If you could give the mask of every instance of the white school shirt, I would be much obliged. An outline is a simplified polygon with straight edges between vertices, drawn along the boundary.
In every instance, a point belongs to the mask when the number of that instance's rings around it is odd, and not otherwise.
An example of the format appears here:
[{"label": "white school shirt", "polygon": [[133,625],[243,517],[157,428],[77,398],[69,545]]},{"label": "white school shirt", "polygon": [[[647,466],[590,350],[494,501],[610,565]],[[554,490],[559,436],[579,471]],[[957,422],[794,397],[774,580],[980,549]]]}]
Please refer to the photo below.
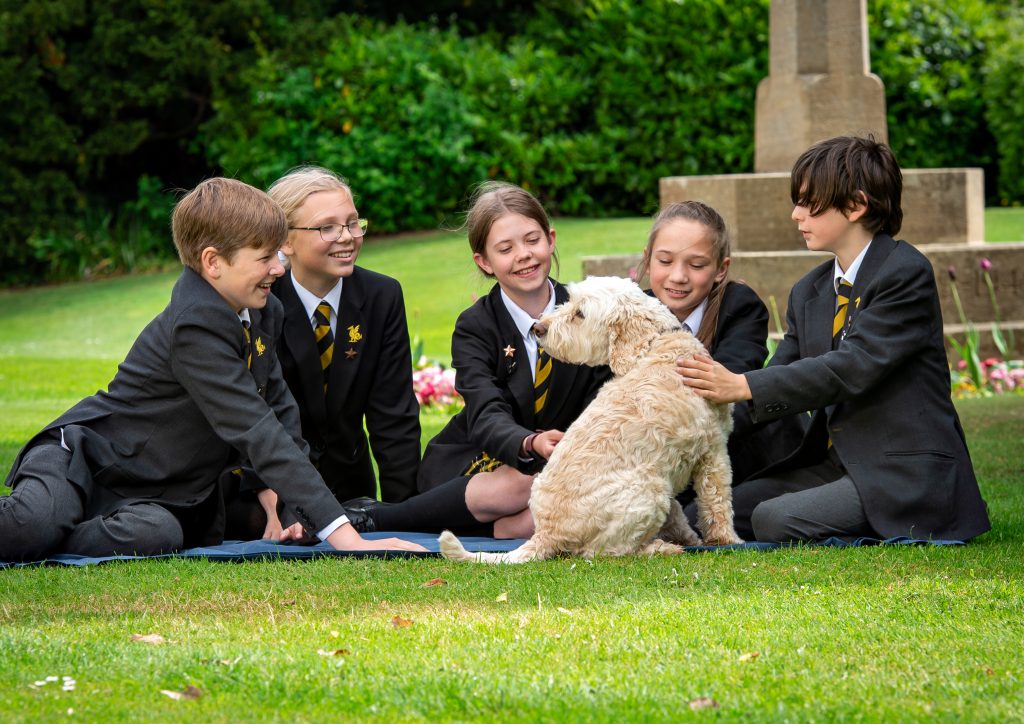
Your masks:
[{"label": "white school shirt", "polygon": [[708,301],[706,297],[690,314],[681,324],[682,328],[694,335],[699,331]]},{"label": "white school shirt", "polygon": [[870,246],[870,240],[868,243],[851,264],[850,269],[844,272],[839,263],[838,257],[835,258],[834,265],[834,288],[837,294],[836,309],[838,309],[838,292],[841,280],[846,280],[851,286],[854,284],[856,276]]},{"label": "white school shirt", "polygon": [[325,301],[332,307],[329,321],[332,333],[336,335],[337,321],[344,278],[339,278],[334,288],[323,297],[318,297],[301,285],[292,274],[291,280],[295,290],[306,312],[312,327],[316,328],[316,323],[313,317],[315,311],[321,301]]},{"label": "white school shirt", "polygon": [[[524,346],[530,363],[531,377],[535,378],[538,352],[538,341],[531,327],[540,320],[533,318],[516,304],[504,291],[500,289],[501,298],[524,342]],[[555,290],[549,278],[548,283],[550,291],[549,300],[541,316],[553,312],[555,305]]]}]

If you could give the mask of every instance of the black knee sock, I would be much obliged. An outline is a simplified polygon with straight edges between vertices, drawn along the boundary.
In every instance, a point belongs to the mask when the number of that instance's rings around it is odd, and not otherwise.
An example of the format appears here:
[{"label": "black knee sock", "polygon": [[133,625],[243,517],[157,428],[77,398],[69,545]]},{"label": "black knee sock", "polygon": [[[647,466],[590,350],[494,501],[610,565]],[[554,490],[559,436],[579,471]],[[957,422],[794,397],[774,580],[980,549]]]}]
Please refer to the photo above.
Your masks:
[{"label": "black knee sock", "polygon": [[466,491],[469,480],[468,475],[448,481],[437,487],[397,504],[376,507],[370,511],[378,531],[439,532],[446,529],[458,531],[469,529],[478,531],[483,524],[475,518],[466,505]]}]

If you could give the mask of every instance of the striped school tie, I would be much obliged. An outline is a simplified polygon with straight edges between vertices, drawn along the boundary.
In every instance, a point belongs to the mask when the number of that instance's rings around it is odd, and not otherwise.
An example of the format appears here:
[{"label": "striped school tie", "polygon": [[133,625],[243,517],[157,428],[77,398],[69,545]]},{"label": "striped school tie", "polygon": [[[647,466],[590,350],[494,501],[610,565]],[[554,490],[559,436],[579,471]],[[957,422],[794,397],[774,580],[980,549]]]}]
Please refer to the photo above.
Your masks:
[{"label": "striped school tie", "polygon": [[251,342],[250,323],[243,320],[242,323],[244,336],[246,341],[247,355],[247,368],[251,370],[252,366],[252,359],[253,359]]},{"label": "striped school tie", "polygon": [[535,415],[540,413],[545,404],[549,388],[550,379],[550,375],[552,368],[552,360],[542,347],[538,345],[538,353],[535,371],[535,380],[534,384],[535,392]]},{"label": "striped school tie", "polygon": [[[836,349],[841,341],[843,331],[847,316],[848,307],[852,290],[852,285],[846,280],[842,278],[837,291],[837,307],[834,318],[833,327],[832,349]],[[833,444],[831,437],[829,436],[827,442],[827,449],[831,448]]]},{"label": "striped school tie", "polygon": [[321,301],[313,312],[314,333],[324,378],[324,391],[326,395],[329,372],[333,357],[334,345],[334,336],[330,326],[331,306],[325,301]]},{"label": "striped school tie", "polygon": [[836,349],[841,341],[844,327],[847,317],[847,312],[850,300],[850,296],[852,291],[852,285],[844,279],[839,284],[837,295],[837,307],[834,318],[833,327],[832,349]]}]

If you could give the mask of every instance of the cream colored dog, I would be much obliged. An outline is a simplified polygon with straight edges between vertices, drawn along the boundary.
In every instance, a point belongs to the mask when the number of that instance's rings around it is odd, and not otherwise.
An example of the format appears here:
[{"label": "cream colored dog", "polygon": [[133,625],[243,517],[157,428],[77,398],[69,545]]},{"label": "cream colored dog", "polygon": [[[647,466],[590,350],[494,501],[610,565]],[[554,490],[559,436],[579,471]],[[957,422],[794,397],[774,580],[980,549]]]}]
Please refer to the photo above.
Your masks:
[{"label": "cream colored dog", "polygon": [[676,370],[676,359],[706,352],[692,335],[680,329],[678,321],[658,300],[643,293],[634,282],[615,277],[592,277],[569,286],[569,300],[540,321],[542,346],[553,358],[576,364],[609,365],[614,376],[566,432],[542,472],[534,478],[529,505],[535,521],[535,534],[512,553],[468,553],[453,534],[446,530],[439,539],[442,554],[449,559],[497,563],[518,563],[562,554],[618,556],[639,553],[675,553],[701,542],[686,520],[674,496],[693,479],[703,543],[715,545],[740,543],[732,523],[731,470],[725,445],[732,426],[730,406],[710,404],[689,390]]}]

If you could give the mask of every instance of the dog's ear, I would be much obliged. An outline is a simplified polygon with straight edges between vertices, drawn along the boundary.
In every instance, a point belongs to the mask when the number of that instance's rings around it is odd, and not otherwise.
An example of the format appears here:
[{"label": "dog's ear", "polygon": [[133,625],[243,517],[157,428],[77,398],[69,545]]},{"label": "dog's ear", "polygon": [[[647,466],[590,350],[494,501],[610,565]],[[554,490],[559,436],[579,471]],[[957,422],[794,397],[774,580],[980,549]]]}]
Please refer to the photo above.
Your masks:
[{"label": "dog's ear", "polygon": [[645,355],[651,343],[663,331],[659,316],[650,312],[646,307],[626,299],[609,325],[609,366],[614,374],[618,376],[624,374],[634,367],[639,359]]}]

